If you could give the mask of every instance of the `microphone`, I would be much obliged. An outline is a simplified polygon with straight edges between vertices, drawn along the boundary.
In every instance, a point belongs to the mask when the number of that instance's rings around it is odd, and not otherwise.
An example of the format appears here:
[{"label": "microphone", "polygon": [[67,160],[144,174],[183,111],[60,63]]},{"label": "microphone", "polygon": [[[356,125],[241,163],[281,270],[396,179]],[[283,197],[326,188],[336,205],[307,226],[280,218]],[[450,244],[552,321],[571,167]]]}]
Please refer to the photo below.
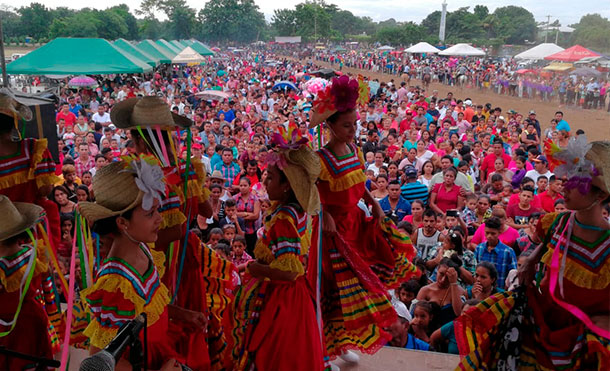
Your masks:
[{"label": "microphone", "polygon": [[146,318],[144,312],[132,320],[125,323],[119,330],[117,334],[111,342],[101,351],[85,359],[80,366],[79,371],[114,371],[116,363],[119,361],[127,346],[131,345],[134,341],[138,339],[139,334],[146,324]]}]

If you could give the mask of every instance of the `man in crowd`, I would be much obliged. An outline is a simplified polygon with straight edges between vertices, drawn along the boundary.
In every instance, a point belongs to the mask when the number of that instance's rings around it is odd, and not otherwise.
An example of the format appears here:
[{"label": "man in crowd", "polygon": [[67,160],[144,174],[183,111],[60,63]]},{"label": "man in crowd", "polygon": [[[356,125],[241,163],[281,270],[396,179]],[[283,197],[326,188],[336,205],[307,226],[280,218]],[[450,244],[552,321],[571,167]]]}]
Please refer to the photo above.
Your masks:
[{"label": "man in crowd", "polygon": [[423,227],[419,228],[413,233],[412,240],[413,245],[416,247],[417,252],[417,256],[423,260],[427,269],[432,272],[438,263],[435,259],[438,255],[437,253],[439,246],[444,240],[444,236],[436,229],[437,217],[436,212],[431,209],[425,209],[423,216]]},{"label": "man in crowd", "polygon": [[525,175],[525,177],[531,178],[536,184],[540,176],[546,176],[548,180],[553,174],[548,168],[548,162],[547,158],[543,155],[539,155],[533,160],[534,164],[534,169],[528,171]]},{"label": "man in crowd", "polygon": [[106,113],[107,108],[107,104],[103,104],[99,105],[98,110],[95,114],[92,115],[92,121],[102,124],[102,126],[107,126],[109,125],[111,121],[110,115],[107,111]]},{"label": "man in crowd", "polygon": [[392,180],[394,181],[389,182],[388,189],[388,195],[380,201],[380,205],[386,215],[393,219],[396,222],[402,221],[405,216],[411,214],[411,204],[401,196],[401,190],[400,183],[396,180]]},{"label": "man in crowd", "polygon": [[212,170],[219,170],[226,180],[224,186],[225,188],[229,188],[233,182],[235,178],[239,175],[240,171],[240,167],[237,163],[233,161],[233,152],[231,148],[225,147],[227,148],[222,149],[222,162],[216,164]]},{"label": "man in crowd", "polygon": [[554,211],[554,207],[555,203],[558,199],[563,199],[561,192],[563,188],[563,184],[562,180],[558,179],[553,174],[549,179],[549,184],[547,189],[543,192],[538,195],[541,205],[545,212],[549,213]]},{"label": "man in crowd", "polygon": [[74,126],[74,125],[76,121],[76,115],[70,111],[70,107],[69,104],[65,103],[64,105],[63,103],[61,110],[57,113],[56,118],[56,122],[59,123],[60,119],[63,119],[64,121],[65,126]]},{"label": "man in crowd", "polygon": [[504,148],[502,140],[499,138],[494,138],[492,146],[493,153],[487,155],[484,158],[480,168],[481,172],[481,180],[483,181],[488,178],[488,174],[494,171],[494,164],[497,158],[502,158],[505,167],[509,165],[511,158],[509,155],[504,152]]},{"label": "man in crowd", "polygon": [[531,186],[523,186],[519,193],[519,201],[518,203],[507,206],[506,211],[506,215],[508,219],[507,223],[509,226],[519,230],[527,228],[530,216],[535,213],[540,213],[541,210],[532,206],[532,202],[534,195],[534,188]]},{"label": "man in crowd", "polygon": [[411,166],[407,166],[405,169],[405,176],[406,182],[401,187],[401,195],[404,199],[410,203],[418,199],[424,202],[424,204],[427,204],[429,193],[428,187],[421,183],[417,180],[418,174],[417,169]]},{"label": "man in crowd", "polygon": [[[441,172],[436,173],[431,179],[429,189],[431,190],[435,184],[444,182],[443,171],[448,168],[453,166],[453,159],[450,155],[446,155],[441,158]],[[459,186],[466,192],[474,192],[473,185],[469,181],[466,175],[461,172],[458,172],[455,180],[455,184]]]}]

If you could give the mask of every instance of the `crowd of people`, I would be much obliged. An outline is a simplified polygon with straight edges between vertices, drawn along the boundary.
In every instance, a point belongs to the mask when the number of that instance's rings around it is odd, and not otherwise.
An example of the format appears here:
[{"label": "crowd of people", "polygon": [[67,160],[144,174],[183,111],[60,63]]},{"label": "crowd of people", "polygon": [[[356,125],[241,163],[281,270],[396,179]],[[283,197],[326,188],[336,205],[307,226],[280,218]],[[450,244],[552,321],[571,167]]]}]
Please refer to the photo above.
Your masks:
[{"label": "crowd of people", "polygon": [[[122,324],[144,311],[149,317],[149,366],[169,371],[186,364],[193,369],[336,369],[334,357],[357,363],[356,350],[371,354],[385,346],[460,354],[472,365],[492,365],[507,354],[476,358],[473,354],[493,353],[464,341],[487,331],[475,325],[483,302],[493,309],[515,291],[514,310],[526,295],[534,324],[543,330],[527,351],[545,367],[557,367],[556,354],[581,347],[587,351],[567,355],[569,369],[601,368],[610,361],[607,324],[610,254],[587,255],[581,246],[606,252],[610,238],[609,142],[588,145],[583,130],[573,130],[560,110],[552,117],[538,118],[535,111],[519,112],[465,96],[441,95],[408,83],[382,83],[373,91],[365,76],[333,78],[317,91],[307,89],[308,73],[318,67],[289,59],[270,67],[262,62],[275,56],[253,53],[200,66],[161,69],[152,74],[101,79],[98,90],[61,90],[56,118],[59,156],[53,160],[40,139],[15,139],[14,118],[28,116],[16,100],[2,108],[0,182],[0,216],[35,203],[44,208],[48,222],[35,228],[49,237],[47,253],[21,232],[41,221],[38,214],[0,237],[0,297],[19,304],[19,283],[28,271],[26,255],[40,260],[35,277],[55,282],[49,295],[39,301],[41,282],[28,283],[37,321],[24,325],[23,312],[18,323],[37,332],[43,326],[47,337],[97,352],[108,344]],[[556,300],[551,254],[572,237],[571,254],[585,254],[592,265],[578,265],[578,256],[563,252],[562,281],[568,295]],[[87,269],[73,249],[89,233],[99,240],[94,267]],[[70,297],[69,287],[58,282],[72,279],[71,272],[77,274],[72,318],[56,309]],[[432,60],[432,65],[400,65],[401,72],[440,75],[445,67]],[[361,68],[388,62],[372,57],[356,61],[353,57],[340,63]],[[540,260],[543,295],[527,290]],[[0,346],[26,343],[24,330],[0,338]],[[560,153],[575,154],[580,169],[566,172]],[[51,357],[59,348],[53,343],[36,349],[37,355]],[[561,321],[540,323],[551,309],[561,312]],[[290,80],[300,89],[274,89],[276,82]],[[228,99],[209,98],[210,90],[226,92]],[[570,336],[551,342],[551,338],[568,327]],[[51,251],[57,255],[57,266],[44,259]],[[4,304],[0,317],[5,322],[10,314]],[[26,353],[34,349],[26,344],[15,348]],[[566,238],[556,224],[571,228]],[[62,335],[65,327],[71,328],[70,339]],[[501,326],[488,319],[484,326]],[[587,295],[586,307],[578,304]]]},{"label": "crowd of people", "polygon": [[554,101],[561,105],[591,109],[610,110],[610,103],[607,99],[610,88],[610,82],[601,71],[598,78],[587,75],[574,75],[567,72],[555,72],[547,71],[535,66],[520,64],[520,60],[512,59],[494,60],[483,58],[452,58],[428,55],[422,57],[396,51],[390,52],[351,51],[337,52],[322,50],[315,53],[315,60],[327,62],[338,68],[349,67],[369,71],[382,73],[420,82],[427,85],[432,80],[446,85],[473,88],[533,100]]}]

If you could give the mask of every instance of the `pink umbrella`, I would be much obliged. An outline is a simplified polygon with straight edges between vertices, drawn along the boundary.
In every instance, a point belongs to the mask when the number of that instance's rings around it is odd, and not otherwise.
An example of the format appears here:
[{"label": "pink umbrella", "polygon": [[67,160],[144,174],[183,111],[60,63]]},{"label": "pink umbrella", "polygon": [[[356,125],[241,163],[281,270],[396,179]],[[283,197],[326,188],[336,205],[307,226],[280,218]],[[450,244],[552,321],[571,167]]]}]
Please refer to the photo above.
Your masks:
[{"label": "pink umbrella", "polygon": [[97,81],[94,79],[90,77],[84,75],[80,75],[73,78],[69,80],[68,85],[68,86],[73,87],[79,88],[82,87],[93,87],[98,85]]}]

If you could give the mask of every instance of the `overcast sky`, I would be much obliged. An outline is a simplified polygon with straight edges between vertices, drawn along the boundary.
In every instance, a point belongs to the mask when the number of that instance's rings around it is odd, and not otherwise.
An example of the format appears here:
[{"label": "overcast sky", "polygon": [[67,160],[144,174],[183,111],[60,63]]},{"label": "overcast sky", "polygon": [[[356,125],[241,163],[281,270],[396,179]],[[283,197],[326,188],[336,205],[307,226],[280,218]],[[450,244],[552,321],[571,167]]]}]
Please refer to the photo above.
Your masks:
[{"label": "overcast sky", "polygon": [[[574,0],[539,0],[535,2],[523,0],[482,0],[478,1],[458,0],[448,0],[448,12],[473,4],[484,4],[493,12],[494,8],[510,5],[522,6],[531,11],[537,21],[546,21],[546,16],[551,15],[551,21],[558,19],[564,25],[577,23],[581,16],[590,13],[599,13],[606,18],[610,18],[610,0],[581,0],[576,4]],[[394,18],[398,21],[413,21],[418,23],[432,11],[441,9],[442,0],[410,0],[406,1],[394,0],[327,0],[328,3],[333,3],[342,9],[346,9],[359,16],[368,16],[377,21]],[[141,0],[78,0],[78,6],[102,9],[125,2],[132,9],[138,8]],[[284,8],[292,7],[305,0],[254,0],[269,20],[279,3]],[[16,7],[30,4],[32,0],[0,0],[3,6],[7,4]],[[36,0],[49,7],[66,6],[66,0]],[[206,0],[186,0],[190,6],[198,10],[204,6]]]}]

